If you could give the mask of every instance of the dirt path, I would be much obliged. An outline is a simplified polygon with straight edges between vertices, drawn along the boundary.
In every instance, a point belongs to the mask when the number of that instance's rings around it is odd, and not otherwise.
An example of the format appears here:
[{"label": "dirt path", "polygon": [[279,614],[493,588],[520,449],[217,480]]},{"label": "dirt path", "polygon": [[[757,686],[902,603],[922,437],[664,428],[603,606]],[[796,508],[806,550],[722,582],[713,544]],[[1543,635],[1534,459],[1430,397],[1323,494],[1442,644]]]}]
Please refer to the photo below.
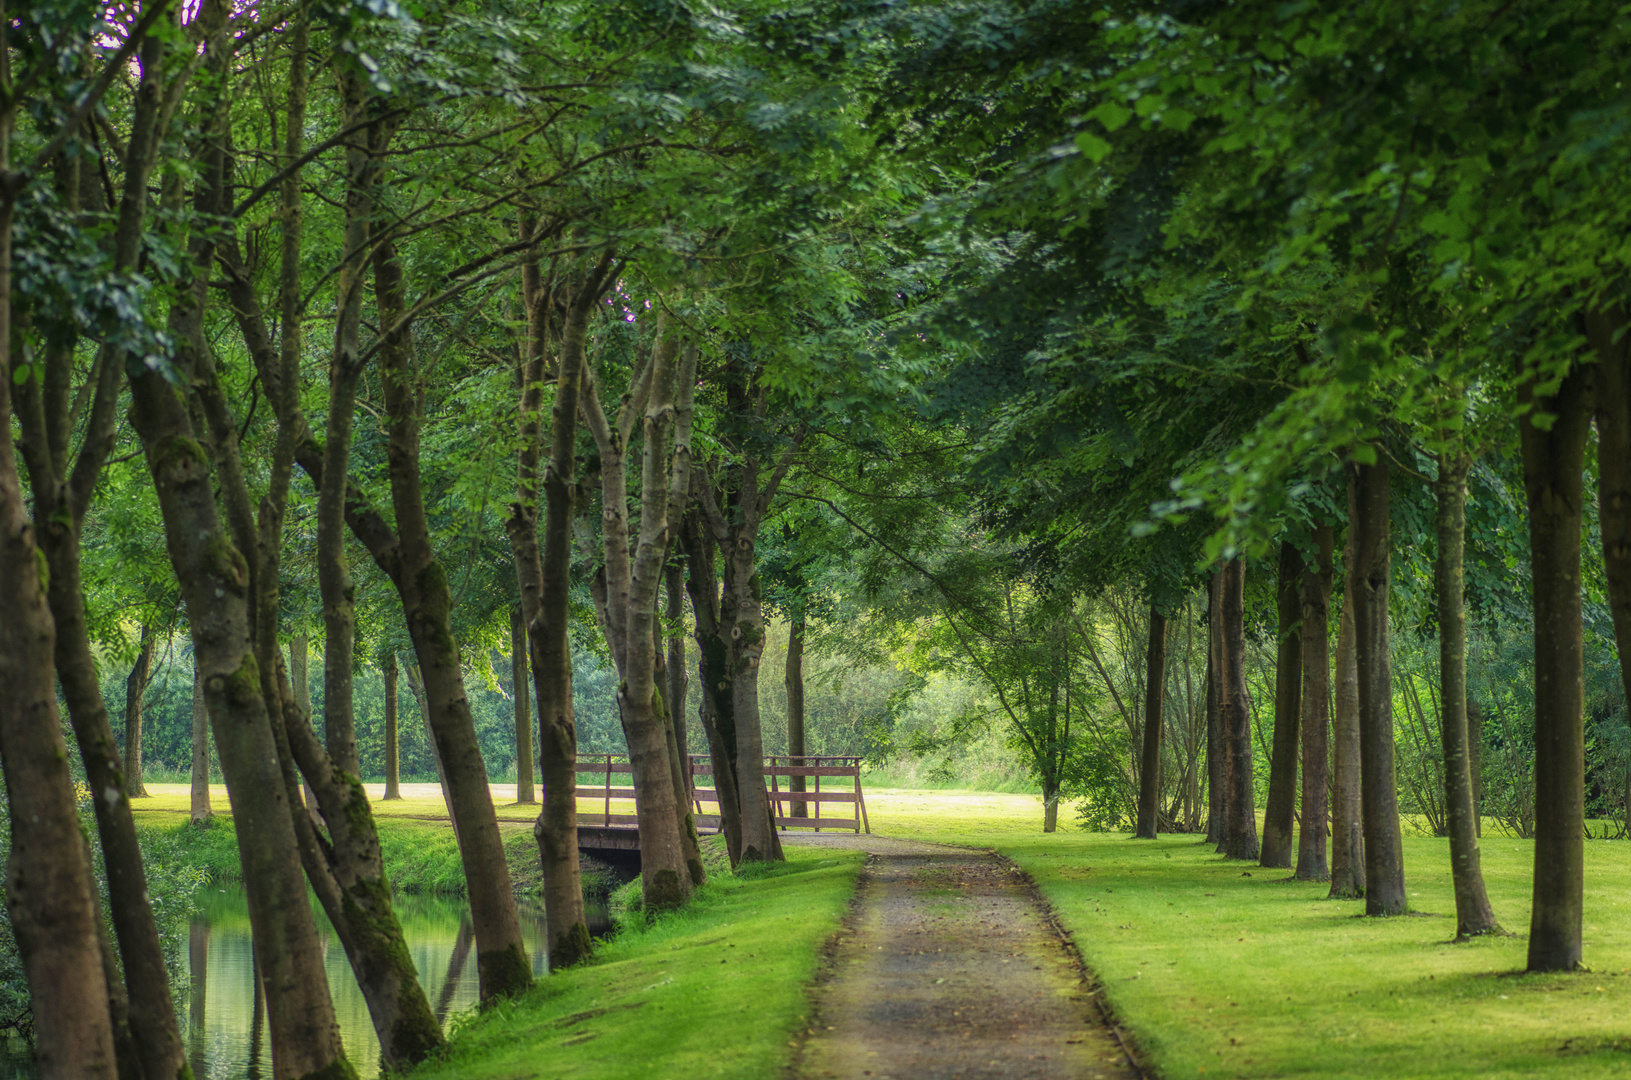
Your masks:
[{"label": "dirt path", "polygon": [[793,1075],[806,1080],[829,1077],[907,1080],[1056,1080],[1137,1078],[1140,1074],[1098,1008],[1082,970],[1025,878],[1003,860],[989,854],[881,838],[822,836],[787,841],[862,848],[872,853],[862,877],[855,910],[840,935],[816,988],[814,1020],[795,1060]]}]

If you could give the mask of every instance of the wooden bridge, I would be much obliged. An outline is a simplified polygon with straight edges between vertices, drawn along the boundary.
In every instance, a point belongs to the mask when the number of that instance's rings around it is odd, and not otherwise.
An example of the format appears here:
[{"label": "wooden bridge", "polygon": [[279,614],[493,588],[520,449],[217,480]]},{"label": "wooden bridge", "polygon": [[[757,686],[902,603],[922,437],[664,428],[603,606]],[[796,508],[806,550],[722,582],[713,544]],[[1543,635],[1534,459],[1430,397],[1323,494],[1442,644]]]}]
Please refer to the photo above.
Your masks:
[{"label": "wooden bridge", "polygon": [[[765,768],[774,821],[784,831],[789,828],[870,833],[860,775],[861,758],[845,756],[766,756]],[[637,861],[639,846],[636,814],[613,811],[613,800],[633,800],[636,794],[626,754],[578,755],[579,849],[612,862]],[[713,765],[709,755],[690,756],[695,822],[700,833],[717,833],[721,827],[717,788],[695,786],[698,777],[713,777]],[[791,780],[803,777],[807,791],[791,791]],[[823,807],[846,812],[848,816],[823,815]],[[600,804],[598,812],[584,806],[585,799]],[[822,791],[822,778],[828,779],[828,790]],[[848,788],[834,785],[848,779]],[[710,804],[714,811],[705,813],[704,804]]]}]

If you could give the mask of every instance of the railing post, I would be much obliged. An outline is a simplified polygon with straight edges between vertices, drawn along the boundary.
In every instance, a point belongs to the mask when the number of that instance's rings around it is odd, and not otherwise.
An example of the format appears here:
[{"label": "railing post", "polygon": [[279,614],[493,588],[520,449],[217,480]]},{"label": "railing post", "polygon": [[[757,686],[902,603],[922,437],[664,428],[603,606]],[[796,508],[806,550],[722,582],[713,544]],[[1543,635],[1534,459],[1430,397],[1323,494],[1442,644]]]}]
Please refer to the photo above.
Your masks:
[{"label": "railing post", "polygon": [[605,827],[610,827],[610,808],[612,784],[612,759],[614,755],[607,753],[606,758],[606,767],[604,809],[604,823]]}]

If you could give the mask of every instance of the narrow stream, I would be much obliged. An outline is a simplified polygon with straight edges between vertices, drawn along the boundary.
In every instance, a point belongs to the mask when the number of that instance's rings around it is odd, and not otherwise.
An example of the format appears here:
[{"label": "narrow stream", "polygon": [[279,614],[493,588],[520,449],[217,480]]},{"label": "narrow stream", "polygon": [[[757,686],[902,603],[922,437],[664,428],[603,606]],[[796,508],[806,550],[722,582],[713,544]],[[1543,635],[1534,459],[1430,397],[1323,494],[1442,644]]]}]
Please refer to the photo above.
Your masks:
[{"label": "narrow stream", "polygon": [[[177,993],[181,1031],[196,1080],[258,1080],[271,1077],[271,1058],[265,1030],[265,1006],[257,992],[246,898],[240,885],[211,885],[200,893],[190,929],[185,966],[192,979],[191,993]],[[394,903],[421,981],[444,1029],[477,1005],[478,983],[468,906],[463,900],[433,896],[399,895]],[[365,1004],[331,925],[314,904],[324,951],[326,972],[344,1044],[360,1078],[371,1080],[379,1074],[379,1048]],[[519,902],[522,927],[536,977],[547,972],[542,904]],[[29,1044],[20,1038],[0,1039],[0,1080],[32,1080],[37,1076]],[[591,934],[598,937],[610,932],[610,923],[603,897],[586,900]]]}]

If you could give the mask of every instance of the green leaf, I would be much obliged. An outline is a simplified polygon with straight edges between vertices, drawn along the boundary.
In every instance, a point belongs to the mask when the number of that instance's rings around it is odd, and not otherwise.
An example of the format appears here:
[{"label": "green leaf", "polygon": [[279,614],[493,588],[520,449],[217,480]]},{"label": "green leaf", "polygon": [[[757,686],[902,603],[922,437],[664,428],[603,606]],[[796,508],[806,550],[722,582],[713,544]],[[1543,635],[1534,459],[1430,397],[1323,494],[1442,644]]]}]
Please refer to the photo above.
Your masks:
[{"label": "green leaf", "polygon": [[1075,137],[1075,145],[1081,153],[1095,163],[1100,162],[1111,153],[1112,147],[1109,142],[1090,133],[1082,132]]},{"label": "green leaf", "polygon": [[1115,132],[1125,125],[1133,116],[1133,112],[1119,102],[1112,100],[1107,100],[1087,114],[1090,119],[1098,120],[1107,132]]}]

